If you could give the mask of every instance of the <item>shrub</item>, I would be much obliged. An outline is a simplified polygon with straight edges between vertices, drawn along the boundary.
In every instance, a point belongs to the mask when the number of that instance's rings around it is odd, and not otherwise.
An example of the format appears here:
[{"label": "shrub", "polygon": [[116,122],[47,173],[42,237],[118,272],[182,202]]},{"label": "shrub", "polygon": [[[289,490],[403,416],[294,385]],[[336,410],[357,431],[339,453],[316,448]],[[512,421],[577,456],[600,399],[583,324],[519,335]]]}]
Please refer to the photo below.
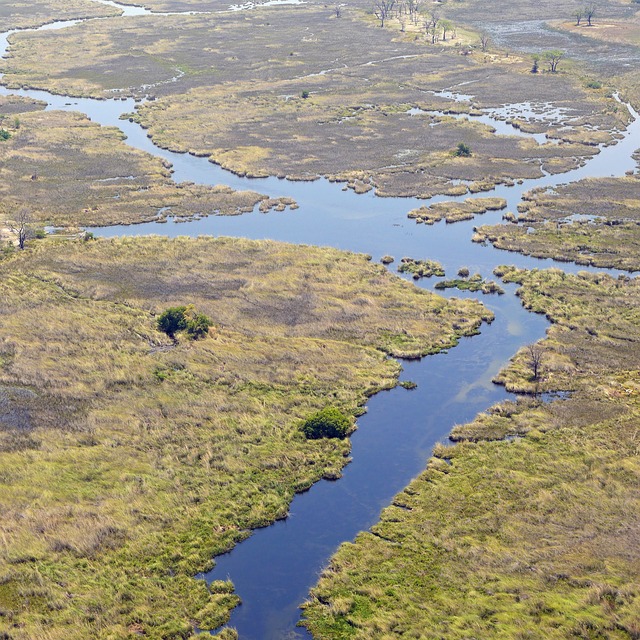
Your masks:
[{"label": "shrub", "polygon": [[0,140],[8,140],[11,136],[11,135],[8,131],[4,129],[0,129]]},{"label": "shrub", "polygon": [[351,428],[351,420],[335,407],[326,407],[316,413],[306,420],[302,426],[302,430],[304,434],[308,439],[331,438],[343,438],[347,436]]},{"label": "shrub", "polygon": [[461,267],[458,271],[458,276],[462,278],[465,278],[469,277],[470,273],[469,269],[466,267]]},{"label": "shrub", "polygon": [[161,313],[157,320],[157,326],[160,331],[162,331],[171,337],[178,331],[186,329],[187,323],[185,316],[186,308],[185,306],[180,306],[178,307],[172,307],[167,309]]},{"label": "shrub", "polygon": [[195,339],[197,339],[205,336],[208,332],[213,323],[205,314],[195,312],[191,318],[187,317],[186,324],[186,331],[189,336]]},{"label": "shrub", "polygon": [[459,142],[456,149],[453,154],[458,157],[470,157],[472,154],[470,147],[463,142]]},{"label": "shrub", "polygon": [[301,93],[301,97],[304,99],[306,99],[310,97],[310,92],[307,90],[303,90]]}]

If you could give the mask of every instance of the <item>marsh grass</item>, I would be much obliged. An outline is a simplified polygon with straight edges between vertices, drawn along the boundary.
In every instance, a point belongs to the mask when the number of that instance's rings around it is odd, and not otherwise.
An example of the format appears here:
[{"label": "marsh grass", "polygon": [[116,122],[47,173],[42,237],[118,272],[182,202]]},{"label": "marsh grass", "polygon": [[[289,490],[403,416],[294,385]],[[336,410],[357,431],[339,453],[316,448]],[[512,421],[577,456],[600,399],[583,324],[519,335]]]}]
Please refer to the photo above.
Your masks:
[{"label": "marsh grass", "polygon": [[[170,215],[184,218],[213,214],[236,214],[252,210],[265,197],[253,192],[236,192],[227,187],[177,184],[172,180],[169,168],[162,160],[127,146],[120,131],[111,127],[101,127],[79,113],[26,110],[30,103],[8,102],[9,112],[24,106],[19,127],[9,127],[11,138],[0,145],[0,169],[2,205],[0,209],[0,227],[21,209],[27,207],[34,222],[70,227],[139,222],[160,219]],[[267,209],[281,205],[278,199],[267,201]]]},{"label": "marsh grass", "polygon": [[[0,294],[3,300],[0,347],[0,630],[14,640],[110,638],[189,638],[194,627],[217,628],[239,601],[229,583],[214,582],[210,587],[192,576],[213,566],[212,558],[246,537],[251,529],[285,517],[293,495],[324,477],[339,477],[349,451],[348,439],[307,440],[298,428],[306,417],[330,403],[349,415],[357,414],[369,394],[395,385],[400,366],[386,354],[418,355],[450,347],[460,335],[472,334],[490,314],[476,302],[443,300],[400,280],[363,256],[324,249],[227,239],[150,238],[87,242],[43,240],[0,261]],[[156,329],[156,318],[165,308],[190,302],[214,321],[215,331],[201,340],[176,343]]]},{"label": "marsh grass", "polygon": [[547,315],[553,324],[540,346],[544,351],[542,381],[538,387],[532,382],[524,349],[497,378],[511,389],[528,392],[572,389],[570,398],[544,404],[534,395],[496,405],[470,423],[453,429],[454,447],[437,446],[425,472],[396,497],[371,530],[342,545],[323,574],[305,608],[306,625],[317,638],[381,639],[394,637],[437,638],[588,638],[637,639],[640,614],[640,559],[637,541],[640,513],[638,425],[640,421],[640,317],[640,280],[588,274],[569,276],[558,270],[531,272],[501,266],[499,272],[505,280],[522,284],[519,294],[525,307]]}]

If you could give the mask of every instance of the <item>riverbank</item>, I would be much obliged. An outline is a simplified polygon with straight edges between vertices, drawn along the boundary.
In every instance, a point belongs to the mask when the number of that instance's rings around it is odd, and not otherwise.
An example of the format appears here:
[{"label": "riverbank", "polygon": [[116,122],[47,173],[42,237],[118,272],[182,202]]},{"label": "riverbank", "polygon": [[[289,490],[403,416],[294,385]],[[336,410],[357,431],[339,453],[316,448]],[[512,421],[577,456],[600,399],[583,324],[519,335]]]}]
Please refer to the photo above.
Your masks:
[{"label": "riverbank", "polygon": [[640,281],[591,275],[568,276],[558,270],[531,272],[504,269],[504,279],[522,284],[519,295],[528,308],[547,315],[553,323],[547,339],[539,343],[541,361],[538,379],[532,380],[531,354],[524,349],[497,379],[513,389],[546,391],[571,390],[571,397],[544,405],[538,402],[505,403],[454,431],[456,446],[436,448],[425,472],[394,498],[392,505],[383,511],[380,522],[350,543],[343,544],[324,572],[305,609],[305,623],[316,638],[379,638],[417,635],[427,638],[550,638],[583,637],[633,638],[639,632],[640,607],[636,534],[640,521],[638,426],[640,419],[639,340]]},{"label": "riverbank", "polygon": [[[459,336],[473,334],[491,314],[475,301],[448,301],[413,287],[362,256],[333,250],[237,240],[147,238],[106,241],[33,241],[28,249],[0,262],[4,320],[0,332],[2,533],[5,543],[0,558],[2,625],[13,639],[123,637],[142,632],[149,638],[190,637],[193,621],[202,629],[222,624],[238,601],[229,582],[206,583],[193,575],[212,566],[212,558],[248,536],[249,530],[285,516],[293,495],[324,477],[338,478],[349,454],[349,440],[306,440],[298,430],[302,419],[330,402],[353,417],[372,393],[395,385],[400,365],[385,356],[431,353],[453,346]],[[214,327],[206,339],[173,341],[155,329],[155,316],[167,307],[190,303],[213,319]]]}]

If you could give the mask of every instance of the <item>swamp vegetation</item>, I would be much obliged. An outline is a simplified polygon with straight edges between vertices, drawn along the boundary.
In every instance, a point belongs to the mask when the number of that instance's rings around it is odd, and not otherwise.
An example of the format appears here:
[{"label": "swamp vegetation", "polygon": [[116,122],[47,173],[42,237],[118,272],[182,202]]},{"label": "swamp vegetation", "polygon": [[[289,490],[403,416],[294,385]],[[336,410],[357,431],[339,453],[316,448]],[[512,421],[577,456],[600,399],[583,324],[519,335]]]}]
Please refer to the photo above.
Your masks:
[{"label": "swamp vegetation", "polygon": [[[369,396],[397,384],[400,365],[388,356],[414,358],[446,351],[494,316],[475,299],[444,299],[403,281],[365,256],[326,248],[224,238],[150,238],[98,240],[76,234],[80,227],[297,208],[293,199],[172,180],[170,164],[126,145],[122,132],[26,97],[1,95],[0,105],[0,298],[0,637],[12,640],[178,640],[224,625],[240,599],[229,579],[207,583],[194,577],[257,528],[286,517],[292,497],[322,478],[337,479],[349,458],[349,440],[304,428],[329,412],[340,436],[347,435]],[[144,0],[151,10],[208,13],[121,18],[123,8],[91,0],[5,2],[0,12],[4,29],[35,26],[59,19],[101,17],[59,30],[12,33],[1,82],[14,89],[37,87],[60,95],[146,99],[125,117],[141,124],[157,146],[206,158],[239,175],[312,179],[322,175],[360,193],[425,197],[445,193],[450,201],[426,204],[407,214],[423,227],[472,219],[508,207],[504,198],[466,196],[579,167],[618,138],[631,117],[613,94],[640,106],[638,14],[631,3],[603,0],[598,29],[569,29],[555,1],[509,3],[490,16],[479,0],[440,3],[457,36],[436,46],[415,26],[391,19],[380,29],[367,0],[354,0],[337,12],[318,2],[234,12],[221,0]],[[304,607],[305,625],[318,640],[415,638],[634,639],[640,637],[639,544],[640,282],[636,277],[501,267],[494,271],[507,290],[515,284],[524,307],[552,321],[545,340],[520,350],[494,380],[521,397],[496,405],[451,432],[452,446],[437,445],[426,469],[381,514],[380,523],[339,548]],[[531,191],[504,223],[479,226],[473,240],[533,256],[638,271],[638,173]],[[9,246],[16,217],[26,207],[33,226],[56,225],[66,234],[28,241],[23,252]],[[504,290],[470,264],[436,287],[500,293]],[[559,42],[568,50],[558,73],[530,73],[532,55]],[[422,256],[398,260],[398,271],[416,279],[445,275],[440,263]],[[181,328],[165,332],[162,313],[177,309],[201,320],[196,340]],[[481,119],[489,115],[503,119],[518,135],[504,135]],[[217,638],[235,640],[237,631],[223,627]]]}]

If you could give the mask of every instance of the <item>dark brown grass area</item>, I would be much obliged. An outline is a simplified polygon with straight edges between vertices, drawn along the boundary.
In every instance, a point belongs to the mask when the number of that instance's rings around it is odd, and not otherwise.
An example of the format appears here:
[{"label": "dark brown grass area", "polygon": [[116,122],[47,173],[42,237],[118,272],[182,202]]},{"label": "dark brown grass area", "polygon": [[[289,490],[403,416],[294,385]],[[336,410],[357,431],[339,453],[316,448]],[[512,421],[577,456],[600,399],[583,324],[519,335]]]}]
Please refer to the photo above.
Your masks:
[{"label": "dark brown grass area", "polygon": [[47,103],[18,96],[0,96],[0,126],[7,124],[13,128],[15,127],[15,116],[21,113],[34,111],[46,108]]},{"label": "dark brown grass area", "polygon": [[[566,171],[594,152],[593,143],[610,139],[611,131],[621,126],[626,116],[606,94],[588,92],[577,79],[548,74],[532,77],[528,59],[490,54],[459,55],[463,42],[470,43],[477,36],[461,28],[458,45],[429,46],[420,34],[377,28],[371,18],[354,9],[338,20],[324,7],[311,5],[210,16],[151,17],[132,21],[106,20],[51,34],[24,34],[13,37],[6,78],[8,84],[42,86],[58,92],[98,96],[154,94],[162,99],[140,107],[140,119],[159,146],[206,155],[235,173],[313,178],[320,175],[347,181],[357,190],[376,188],[381,195],[427,195],[452,191],[451,180],[464,179],[492,184],[541,175],[541,167],[550,172]],[[565,145],[539,145],[519,138],[495,136],[489,127],[428,115],[410,117],[406,112],[410,107],[463,111],[509,102],[530,102],[537,113],[548,111],[547,104],[568,109],[561,122],[522,123],[567,139]],[[473,94],[472,104],[459,104],[432,94],[446,87]],[[451,153],[462,140],[474,151],[471,158],[454,158]],[[584,132],[583,125],[587,122],[597,129]],[[558,135],[560,125],[571,127]]]},{"label": "dark brown grass area", "polygon": [[640,181],[636,175],[619,178],[589,179],[569,185],[560,186],[552,191],[534,191],[526,195],[525,200],[518,207],[519,215],[511,221],[520,224],[506,224],[480,227],[473,240],[480,242],[490,242],[499,248],[519,252],[538,257],[551,257],[557,260],[570,261],[581,264],[624,269],[631,271],[640,271]]},{"label": "dark brown grass area", "polygon": [[116,15],[120,13],[118,9],[87,0],[31,0],[27,2],[8,0],[0,4],[0,22],[3,31],[11,29],[33,27],[59,20],[66,20],[89,17]]}]

